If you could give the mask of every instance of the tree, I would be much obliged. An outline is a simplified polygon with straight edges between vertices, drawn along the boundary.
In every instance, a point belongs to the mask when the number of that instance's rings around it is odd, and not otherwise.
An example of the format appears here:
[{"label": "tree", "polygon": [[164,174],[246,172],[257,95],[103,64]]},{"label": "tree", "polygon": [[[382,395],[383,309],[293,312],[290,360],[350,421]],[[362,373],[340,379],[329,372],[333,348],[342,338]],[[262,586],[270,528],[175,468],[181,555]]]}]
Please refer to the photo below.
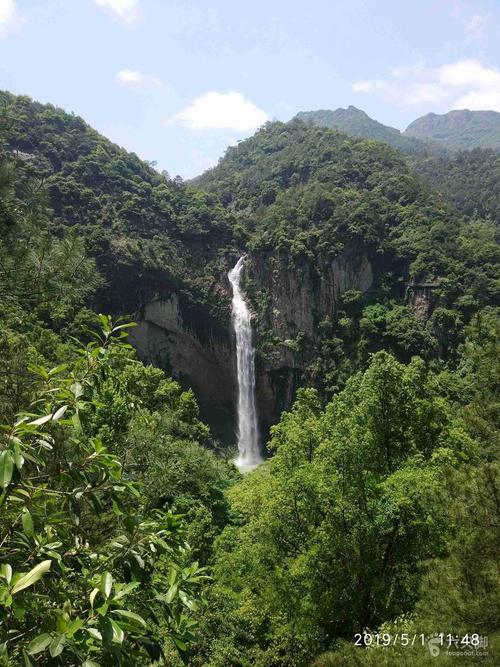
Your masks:
[{"label": "tree", "polygon": [[214,595],[224,596],[231,609],[229,624],[249,623],[255,641],[232,648],[236,655],[244,654],[257,665],[305,665],[321,648],[325,649],[342,637],[352,639],[353,634],[367,627],[372,628],[414,608],[427,559],[443,553],[446,531],[445,510],[430,503],[444,465],[458,465],[461,460],[473,460],[478,450],[459,420],[455,420],[449,403],[439,397],[437,379],[419,358],[404,366],[384,351],[373,356],[367,372],[353,376],[323,411],[314,390],[301,390],[293,407],[272,430],[273,460],[228,491],[235,519],[218,540],[214,573],[216,582]]},{"label": "tree", "polygon": [[170,638],[182,655],[193,636],[192,611],[196,608],[199,583],[206,576],[190,558],[179,517],[156,510],[146,515],[142,512],[139,487],[130,477],[123,476],[121,462],[93,432],[95,415],[100,409],[99,393],[113,369],[114,360],[127,352],[126,324],[113,324],[110,318],[101,315],[102,333],[79,353],[78,361],[50,369],[34,367],[39,382],[32,411],[21,414],[12,426],[4,427],[0,448],[0,604],[3,609],[0,619],[0,659],[3,664],[20,664],[109,665],[134,665],[162,657],[164,636]]}]

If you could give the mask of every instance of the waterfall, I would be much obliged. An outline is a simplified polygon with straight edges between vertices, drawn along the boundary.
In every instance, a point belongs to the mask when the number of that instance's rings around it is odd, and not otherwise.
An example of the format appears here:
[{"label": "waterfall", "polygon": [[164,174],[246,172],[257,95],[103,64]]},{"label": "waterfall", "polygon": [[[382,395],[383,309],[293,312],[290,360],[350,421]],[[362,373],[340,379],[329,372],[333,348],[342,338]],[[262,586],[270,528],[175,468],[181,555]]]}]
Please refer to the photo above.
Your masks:
[{"label": "waterfall", "polygon": [[232,301],[232,320],[236,341],[238,390],[238,450],[239,454],[235,462],[239,470],[251,470],[262,462],[259,447],[259,436],[257,415],[255,401],[255,381],[254,352],[252,341],[251,317],[241,287],[241,276],[245,258],[243,255],[238,261],[234,267],[228,274],[229,281],[232,287],[233,296]]}]

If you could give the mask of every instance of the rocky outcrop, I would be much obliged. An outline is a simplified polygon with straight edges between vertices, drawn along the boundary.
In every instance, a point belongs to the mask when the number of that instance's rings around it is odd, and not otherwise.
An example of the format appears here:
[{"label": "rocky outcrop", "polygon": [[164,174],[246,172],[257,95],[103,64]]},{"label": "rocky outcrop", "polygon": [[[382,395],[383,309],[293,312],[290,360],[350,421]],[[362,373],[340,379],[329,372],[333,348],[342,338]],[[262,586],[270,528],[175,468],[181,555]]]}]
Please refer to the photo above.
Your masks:
[{"label": "rocky outcrop", "polygon": [[[138,326],[131,330],[130,341],[137,351],[140,358],[163,369],[181,382],[184,386],[193,388],[201,406],[204,417],[216,431],[227,430],[228,424],[232,425],[236,391],[235,370],[228,323],[227,330],[221,328],[211,321],[209,316],[200,309],[195,318],[175,291],[168,296],[156,297],[143,306],[138,321]],[[210,419],[210,415],[217,415],[217,421],[223,420],[228,423],[222,425]]]},{"label": "rocky outcrop", "polygon": [[372,266],[366,255],[350,251],[346,251],[330,261],[320,257],[314,261],[305,262],[299,267],[291,267],[286,260],[277,253],[267,256],[252,259],[252,279],[258,290],[269,297],[270,313],[269,323],[275,335],[285,339],[295,338],[300,332],[313,339],[317,334],[317,325],[320,320],[333,313],[340,296],[345,290],[358,290],[364,293],[370,289],[373,283]]},{"label": "rocky outcrop", "polygon": [[373,271],[368,255],[349,249],[332,259],[319,257],[313,261],[305,261],[299,266],[292,266],[286,258],[275,252],[267,256],[258,256],[251,258],[248,287],[256,313],[266,301],[265,314],[258,323],[257,334],[267,331],[274,339],[274,344],[268,346],[264,353],[257,356],[257,400],[261,421],[264,431],[277,421],[282,410],[289,408],[294,398],[297,387],[303,384],[305,371],[312,360],[320,331],[318,324],[334,313],[340,297],[346,290],[356,290],[364,293],[370,290],[373,284]]},{"label": "rocky outcrop", "polygon": [[418,283],[413,282],[407,285],[407,301],[417,318],[424,322],[426,322],[430,317],[436,305],[435,291],[439,286],[439,281],[434,282]]}]

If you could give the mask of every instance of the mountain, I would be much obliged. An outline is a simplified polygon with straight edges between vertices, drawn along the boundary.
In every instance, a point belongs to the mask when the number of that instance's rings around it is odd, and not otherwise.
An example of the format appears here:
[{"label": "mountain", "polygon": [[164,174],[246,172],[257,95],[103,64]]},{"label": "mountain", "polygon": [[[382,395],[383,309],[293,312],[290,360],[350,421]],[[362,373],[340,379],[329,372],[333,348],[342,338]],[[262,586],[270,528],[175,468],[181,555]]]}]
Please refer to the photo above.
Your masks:
[{"label": "mountain", "polygon": [[227,439],[232,437],[232,410],[235,391],[230,349],[229,326],[230,306],[229,287],[221,279],[240,251],[233,240],[231,215],[214,196],[176,180],[170,180],[159,174],[148,164],[114,144],[94,130],[82,119],[50,104],[44,105],[25,97],[0,91],[0,108],[5,108],[9,121],[4,135],[9,153],[19,165],[18,191],[21,196],[26,184],[37,183],[45,190],[50,212],[50,232],[56,237],[69,230],[85,243],[88,252],[95,260],[103,283],[88,305],[99,312],[122,314],[141,320],[141,325],[133,331],[134,341],[143,358],[167,370],[196,391],[203,410],[210,416],[221,413]]},{"label": "mountain", "polygon": [[70,227],[83,237],[98,259],[98,264],[106,279],[105,289],[100,292],[100,308],[118,307],[125,312],[133,312],[149,290],[178,289],[188,298],[203,300],[202,292],[209,289],[207,276],[212,270],[213,254],[202,241],[208,234],[216,246],[223,246],[231,236],[231,225],[226,211],[214,199],[180,182],[170,180],[159,174],[149,164],[114,144],[91,128],[84,120],[49,104],[43,105],[23,96],[16,96],[0,91],[0,108],[6,108],[8,115],[7,146],[22,164],[26,178],[34,178],[44,181],[53,215],[51,225]]},{"label": "mountain", "polygon": [[[255,323],[259,392],[265,410],[271,405],[284,408],[300,384],[317,384],[331,391],[343,383],[354,359],[361,359],[384,341],[398,355],[445,356],[455,323],[470,316],[462,308],[467,303],[478,307],[493,285],[493,274],[490,270],[492,228],[485,223],[481,230],[464,222],[449,203],[413,171],[406,157],[382,143],[352,138],[343,133],[294,121],[269,124],[248,140],[228,149],[220,164],[196,180],[196,185],[218,195],[247,234],[248,272],[246,288],[251,299]],[[483,277],[490,286],[483,292]]]},{"label": "mountain", "polygon": [[[396,129],[382,124],[371,118],[363,111],[353,106],[344,109],[301,112],[294,117],[308,125],[342,130],[351,136],[376,140],[387,144],[407,155],[414,171],[431,183],[460,212],[469,216],[475,214],[495,220],[500,220],[500,156],[494,138],[494,128],[500,115],[495,112],[464,112],[467,116],[460,116],[461,112],[452,112],[442,117],[431,114],[412,123],[403,134]],[[462,117],[462,142],[469,145],[462,147],[456,136],[454,140],[438,133],[424,133],[425,119],[436,119],[457,118]],[[478,131],[473,128],[478,125],[482,127],[482,147],[476,147]],[[413,126],[420,135],[410,136]]]},{"label": "mountain", "polygon": [[410,154],[432,152],[444,155],[443,148],[454,150],[480,148],[500,150],[500,113],[493,111],[454,110],[442,115],[430,113],[412,122],[402,134],[398,129],[383,124],[371,118],[363,111],[351,105],[344,109],[299,112],[294,118],[307,124],[321,127],[336,128],[356,137],[372,139],[386,143],[397,149]]},{"label": "mountain", "polygon": [[436,141],[451,149],[489,148],[500,151],[500,113],[493,111],[472,111],[465,109],[463,110],[454,110],[442,115],[430,113],[412,122],[405,131],[403,136],[407,138]]},{"label": "mountain", "polygon": [[300,122],[272,123],[238,146],[229,148],[219,165],[189,184],[166,179],[137,157],[111,143],[77,117],[56,108],[4,93],[0,98],[9,107],[8,148],[23,164],[26,177],[42,179],[52,212],[51,224],[54,235],[71,228],[84,242],[105,282],[90,305],[104,312],[130,314],[140,323],[130,336],[142,358],[168,371],[194,390],[212,424],[230,439],[236,395],[230,323],[231,290],[226,274],[242,253],[247,255],[245,282],[254,315],[259,412],[264,431],[291,405],[297,388],[307,382],[328,393],[343,385],[352,370],[366,363],[367,355],[384,346],[405,360],[415,353],[427,358],[450,355],[460,336],[456,322],[466,322],[472,313],[493,299],[492,260],[489,226],[480,232],[464,224],[448,201],[415,173],[407,158],[383,143],[354,138],[343,132]]},{"label": "mountain", "polygon": [[300,112],[294,118],[307,124],[321,127],[336,128],[356,137],[372,139],[386,143],[397,149],[411,153],[425,150],[427,144],[419,140],[403,136],[398,129],[382,124],[368,116],[364,111],[350,105],[347,109],[339,108],[335,110],[324,110]]}]

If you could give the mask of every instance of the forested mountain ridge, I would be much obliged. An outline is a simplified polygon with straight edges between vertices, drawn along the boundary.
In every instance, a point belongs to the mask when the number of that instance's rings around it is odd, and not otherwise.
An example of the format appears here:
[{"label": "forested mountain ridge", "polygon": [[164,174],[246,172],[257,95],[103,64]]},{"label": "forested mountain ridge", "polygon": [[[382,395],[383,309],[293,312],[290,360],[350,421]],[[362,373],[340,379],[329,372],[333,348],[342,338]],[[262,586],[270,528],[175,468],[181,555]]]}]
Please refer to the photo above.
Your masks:
[{"label": "forested mountain ridge", "polygon": [[[97,296],[101,308],[118,308],[123,312],[133,312],[154,289],[176,289],[199,303],[213,286],[212,273],[217,273],[217,255],[202,241],[210,236],[213,248],[230,246],[231,224],[226,212],[215,199],[176,180],[172,181],[157,173],[150,165],[115,145],[94,130],[81,119],[51,105],[42,105],[28,98],[0,92],[0,107],[6,110],[6,139],[8,148],[24,163],[24,172],[27,178],[35,177],[44,183],[53,215],[52,225],[56,229],[61,226],[73,228],[85,241],[106,279],[105,289]],[[216,298],[209,301],[217,307]]]},{"label": "forested mountain ridge", "polygon": [[217,167],[197,179],[197,184],[216,193],[250,234],[248,253],[255,269],[248,287],[255,308],[259,354],[269,376],[286,396],[299,375],[333,388],[350,373],[351,363],[384,345],[405,359],[416,353],[429,357],[450,353],[449,345],[475,309],[498,299],[491,291],[497,266],[495,228],[491,222],[461,218],[449,203],[413,172],[405,157],[382,143],[350,138],[337,131],[307,126],[299,120],[287,124],[273,123],[236,147],[231,147]]},{"label": "forested mountain ridge", "polygon": [[[426,151],[431,147],[428,142],[416,138],[406,137],[397,129],[383,124],[371,118],[362,110],[351,105],[345,109],[341,108],[334,110],[322,110],[303,112],[299,112],[294,118],[308,124],[322,127],[335,128],[342,130],[354,137],[374,139],[386,143],[399,150],[410,153]],[[439,150],[439,145],[433,147]]]},{"label": "forested mountain ridge", "polygon": [[463,214],[470,217],[478,217],[489,219],[498,224],[500,220],[500,152],[489,148],[476,148],[472,150],[460,150],[448,155],[440,155],[428,154],[412,158],[414,170],[431,183]]},{"label": "forested mountain ridge", "polygon": [[499,114],[492,112],[453,111],[442,116],[431,114],[415,121],[409,126],[410,130],[402,133],[396,129],[382,124],[372,119],[363,111],[351,106],[346,109],[301,112],[294,117],[311,125],[341,129],[352,136],[372,139],[383,142],[408,155],[414,170],[421,175],[437,189],[462,213],[469,216],[475,214],[498,221],[500,217],[500,153],[497,139]]},{"label": "forested mountain ridge", "polygon": [[471,111],[467,109],[454,110],[442,115],[431,113],[417,119],[410,124],[403,133],[405,137],[436,141],[451,149],[462,149],[487,148],[500,151],[500,113],[493,111]]},{"label": "forested mountain ridge", "polygon": [[4,130],[7,147],[22,167],[17,185],[21,191],[23,179],[44,189],[51,212],[48,221],[53,234],[60,235],[68,229],[84,243],[88,252],[96,260],[100,282],[89,305],[103,312],[127,313],[138,318],[145,316],[144,306],[154,300],[172,304],[166,316],[170,339],[164,340],[164,313],[149,326],[155,330],[144,340],[139,329],[133,332],[143,341],[141,350],[145,358],[158,364],[178,377],[188,375],[191,365],[200,372],[204,382],[190,381],[203,400],[213,403],[214,397],[206,376],[213,376],[213,385],[227,390],[218,391],[224,414],[230,411],[234,394],[231,362],[227,360],[229,340],[229,288],[225,281],[227,267],[240,251],[233,237],[231,216],[215,197],[183,183],[181,179],[168,179],[136,156],[118,147],[92,129],[84,120],[51,105],[43,105],[24,97],[1,92],[0,103],[5,110]]},{"label": "forested mountain ridge", "polygon": [[500,150],[500,113],[493,111],[454,110],[442,115],[431,113],[416,119],[402,132],[395,128],[383,124],[371,118],[362,110],[351,105],[346,108],[339,108],[335,110],[322,110],[299,112],[294,118],[315,126],[341,129],[352,136],[374,139],[386,143],[403,152],[410,153],[434,152],[440,154],[445,154],[447,150],[469,150],[477,148]]}]

